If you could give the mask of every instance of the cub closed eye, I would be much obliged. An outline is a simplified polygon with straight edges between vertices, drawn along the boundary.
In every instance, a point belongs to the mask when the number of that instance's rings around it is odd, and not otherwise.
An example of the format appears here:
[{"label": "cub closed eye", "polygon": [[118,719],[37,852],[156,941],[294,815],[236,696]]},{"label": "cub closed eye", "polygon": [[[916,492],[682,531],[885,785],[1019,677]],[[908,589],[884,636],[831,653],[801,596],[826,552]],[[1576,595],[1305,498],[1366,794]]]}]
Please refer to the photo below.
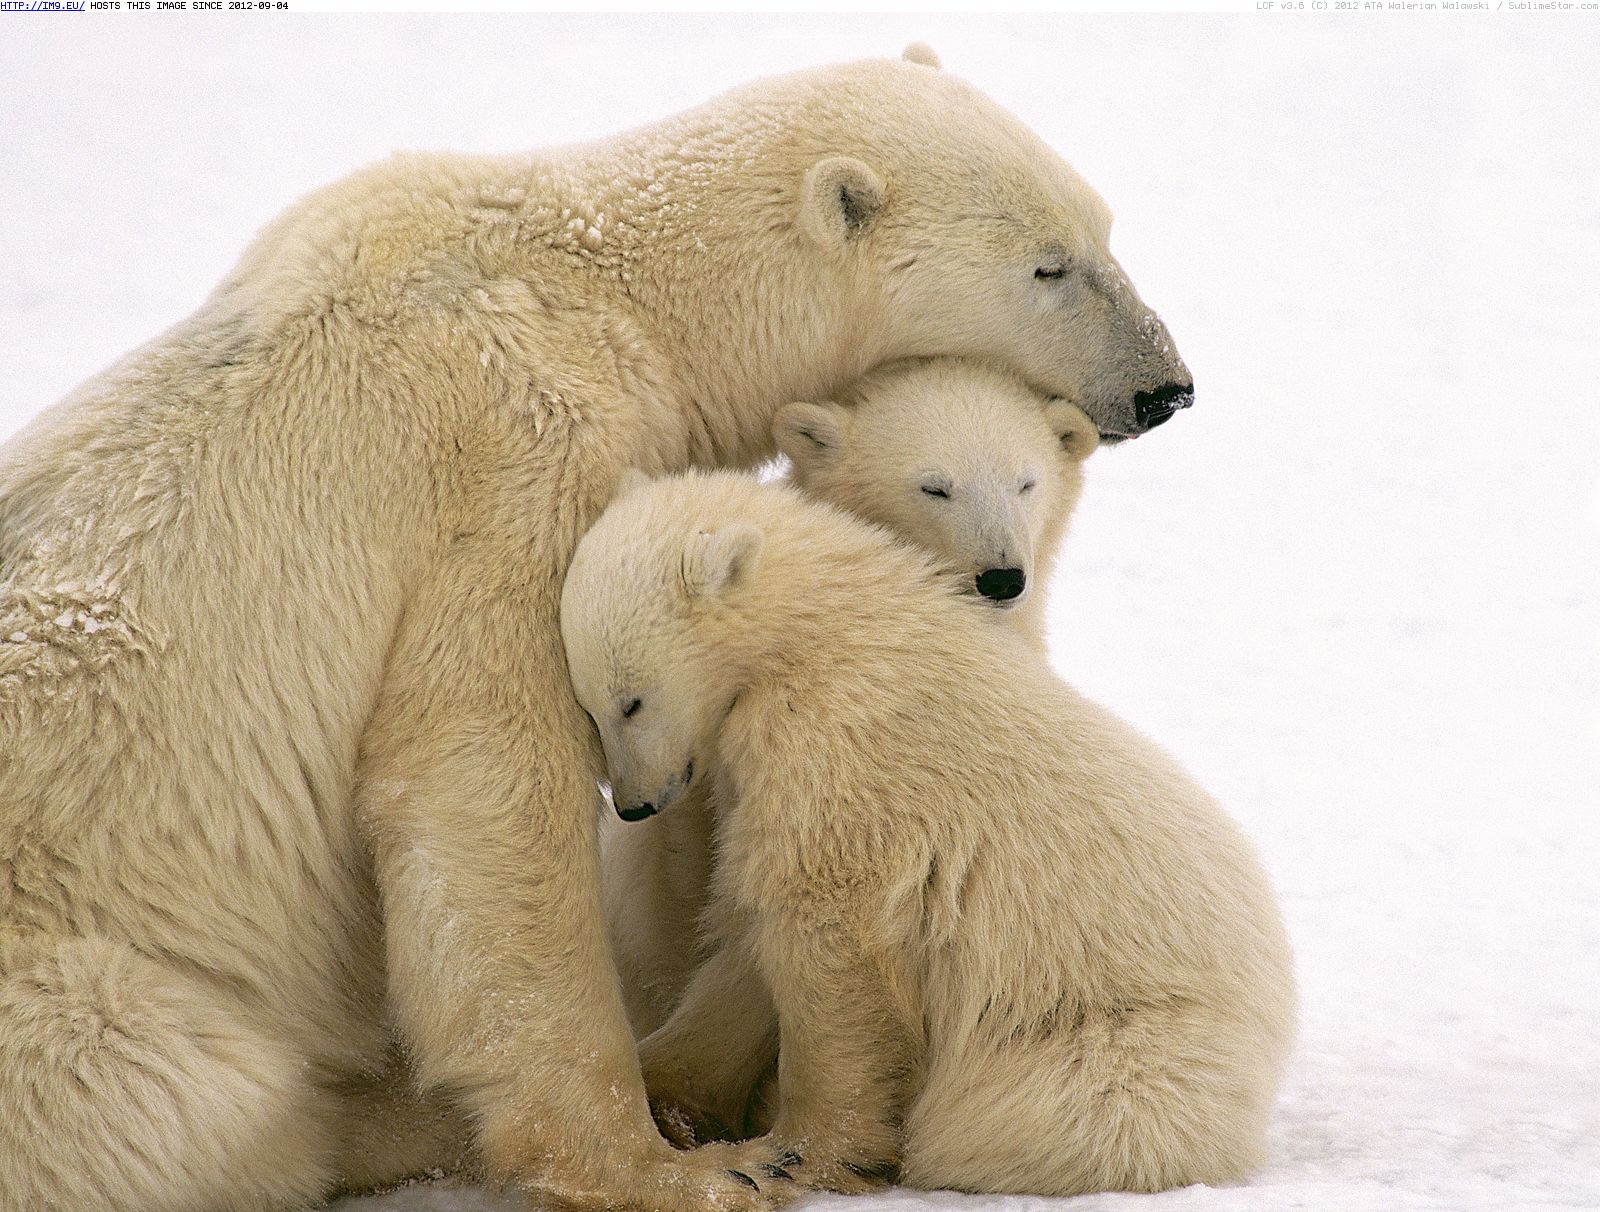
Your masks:
[{"label": "cub closed eye", "polygon": [[950,495],[949,490],[940,486],[932,485],[925,485],[921,487],[922,493],[935,498],[948,499]]},{"label": "cub closed eye", "polygon": [[635,697],[628,702],[622,709],[622,714],[624,718],[631,718],[639,711],[642,706],[642,702],[640,698]]},{"label": "cub closed eye", "polygon": [[1034,275],[1036,279],[1048,280],[1063,278],[1068,270],[1064,263],[1047,263],[1036,268]]},{"label": "cub closed eye", "polygon": [[1019,491],[1024,494],[1030,492],[1036,485],[1036,481],[1030,480],[1023,483],[1020,488]]}]

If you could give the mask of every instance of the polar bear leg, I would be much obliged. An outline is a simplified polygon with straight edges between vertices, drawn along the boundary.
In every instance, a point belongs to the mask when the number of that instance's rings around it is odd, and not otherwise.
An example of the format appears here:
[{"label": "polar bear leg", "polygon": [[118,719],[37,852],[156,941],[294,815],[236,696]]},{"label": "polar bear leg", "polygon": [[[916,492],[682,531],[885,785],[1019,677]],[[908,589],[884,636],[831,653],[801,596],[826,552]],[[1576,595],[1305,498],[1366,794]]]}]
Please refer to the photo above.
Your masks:
[{"label": "polar bear leg", "polygon": [[905,1122],[904,1182],[919,1188],[1066,1195],[1112,1190],[1157,1191],[1197,1183],[1218,1184],[1240,1179],[1258,1160],[1271,1098],[1273,1066],[1260,1037],[1212,1010],[1175,999],[1172,1003],[1085,1013],[1068,1025],[1049,1022],[955,1049],[931,1048],[931,1071]]},{"label": "polar bear leg", "polygon": [[109,940],[8,935],[0,937],[0,1212],[218,1212],[297,1209],[320,1198],[330,1186],[331,1124],[328,1101],[312,1085],[303,1059],[250,1024],[242,1006],[202,980]]},{"label": "polar bear leg", "polygon": [[604,929],[597,844],[598,756],[592,726],[573,697],[548,580],[504,559],[503,551],[464,544],[415,598],[391,653],[385,686],[364,737],[358,803],[383,894],[390,1003],[425,1088],[450,1088],[476,1127],[475,1145],[487,1176],[562,1208],[743,1212],[769,1203],[748,1176],[730,1174],[714,1159],[671,1149],[651,1119]]},{"label": "polar bear leg", "polygon": [[[898,1154],[897,1123],[912,1059],[912,1043],[875,968],[853,943],[850,931],[814,919],[803,926],[794,916],[761,915],[744,937],[755,954],[727,945],[698,970],[673,1018],[640,1046],[648,1081],[688,1091],[667,1109],[703,1106],[736,1092],[716,1116],[726,1122],[750,1103],[752,1087],[764,1078],[763,1059],[770,1056],[770,1006],[776,1003],[779,1037],[777,1110],[767,1134],[735,1144],[711,1144],[696,1150],[749,1172],[778,1175],[800,1188],[858,1194],[885,1185],[895,1171]],[[753,985],[773,991],[764,1015],[751,1015],[745,991]],[[725,1090],[710,1095],[696,1063],[711,1069]],[[731,1065],[714,1051],[718,1043],[743,1056],[743,1065]],[[764,1039],[767,1047],[749,1047]]]},{"label": "polar bear leg", "polygon": [[776,1063],[779,1025],[760,970],[744,946],[737,939],[721,947],[696,970],[678,1006],[666,1023],[640,1043],[640,1060],[652,1106],[665,1133],[681,1146],[709,1139],[733,1139],[745,1134],[748,1103],[762,1078]]},{"label": "polar bear leg", "polygon": [[601,825],[602,881],[607,926],[630,1023],[637,1038],[642,1039],[666,1022],[705,955],[702,922],[709,900],[715,816],[707,789],[693,786],[667,813],[647,820],[624,823],[608,812]]}]

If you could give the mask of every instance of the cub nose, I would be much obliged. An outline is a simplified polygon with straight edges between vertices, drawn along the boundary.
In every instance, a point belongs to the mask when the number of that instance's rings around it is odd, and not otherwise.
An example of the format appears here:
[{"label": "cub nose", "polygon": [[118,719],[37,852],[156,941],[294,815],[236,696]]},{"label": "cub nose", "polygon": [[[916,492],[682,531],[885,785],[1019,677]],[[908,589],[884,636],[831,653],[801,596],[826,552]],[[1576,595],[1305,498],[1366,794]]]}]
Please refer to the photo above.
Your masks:
[{"label": "cub nose", "polygon": [[1137,392],[1134,398],[1136,423],[1141,431],[1155,428],[1170,419],[1177,411],[1192,406],[1194,399],[1193,382],[1185,384],[1169,383],[1153,390]]},{"label": "cub nose", "polygon": [[990,568],[977,575],[976,582],[977,591],[984,597],[996,602],[1008,601],[1020,595],[1025,588],[1026,578],[1022,569],[1013,567],[1006,568]]}]

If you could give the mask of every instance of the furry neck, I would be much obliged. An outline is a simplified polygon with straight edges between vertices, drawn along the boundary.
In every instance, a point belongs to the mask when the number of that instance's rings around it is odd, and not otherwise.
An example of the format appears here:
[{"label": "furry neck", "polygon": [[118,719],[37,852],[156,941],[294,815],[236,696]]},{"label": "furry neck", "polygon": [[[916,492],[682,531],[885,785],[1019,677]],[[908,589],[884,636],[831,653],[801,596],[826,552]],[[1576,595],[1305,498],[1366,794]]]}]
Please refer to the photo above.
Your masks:
[{"label": "furry neck", "polygon": [[658,355],[672,369],[670,388],[699,438],[691,461],[702,465],[751,466],[772,455],[771,418],[778,407],[795,400],[828,397],[881,359],[876,291],[859,257],[841,258],[813,244],[798,224],[800,184],[813,159],[814,132],[807,131],[808,92],[797,90],[756,107],[736,98],[722,99],[662,123],[591,148],[578,148],[543,159],[534,166],[546,195],[565,199],[549,235],[608,279],[613,296],[624,299]]}]

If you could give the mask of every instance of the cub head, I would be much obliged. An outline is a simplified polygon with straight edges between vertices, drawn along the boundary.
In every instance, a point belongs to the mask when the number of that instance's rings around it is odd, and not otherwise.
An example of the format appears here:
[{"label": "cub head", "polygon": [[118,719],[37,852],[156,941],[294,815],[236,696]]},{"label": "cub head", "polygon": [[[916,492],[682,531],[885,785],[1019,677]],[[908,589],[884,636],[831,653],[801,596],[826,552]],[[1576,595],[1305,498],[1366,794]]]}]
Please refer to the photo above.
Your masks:
[{"label": "cub head", "polygon": [[618,815],[632,822],[665,810],[708,770],[715,734],[738,692],[730,652],[735,646],[737,608],[761,556],[761,533],[748,522],[696,524],[692,513],[698,480],[650,482],[631,472],[604,514],[579,543],[562,590],[561,629],[575,695],[599,731]]},{"label": "cub head", "polygon": [[1087,182],[1028,128],[973,87],[943,71],[927,46],[915,45],[902,61],[849,64],[814,74],[824,91],[798,140],[808,161],[798,185],[798,228],[847,281],[863,283],[871,301],[861,327],[872,334],[877,361],[930,356],[968,356],[1001,362],[1042,392],[1077,399],[1106,441],[1121,441],[1161,424],[1193,401],[1192,377],[1160,318],[1142,300],[1110,251],[1111,210]]},{"label": "cub head", "polygon": [[776,444],[792,463],[794,483],[808,494],[877,523],[931,552],[947,569],[960,575],[971,593],[1003,610],[1018,606],[1036,592],[1040,562],[1050,556],[1082,489],[1081,462],[1099,445],[1095,426],[1077,406],[1063,399],[1044,400],[1012,372],[979,363],[940,359],[885,367],[863,379],[839,402],[791,404],[780,410],[773,421]]}]

